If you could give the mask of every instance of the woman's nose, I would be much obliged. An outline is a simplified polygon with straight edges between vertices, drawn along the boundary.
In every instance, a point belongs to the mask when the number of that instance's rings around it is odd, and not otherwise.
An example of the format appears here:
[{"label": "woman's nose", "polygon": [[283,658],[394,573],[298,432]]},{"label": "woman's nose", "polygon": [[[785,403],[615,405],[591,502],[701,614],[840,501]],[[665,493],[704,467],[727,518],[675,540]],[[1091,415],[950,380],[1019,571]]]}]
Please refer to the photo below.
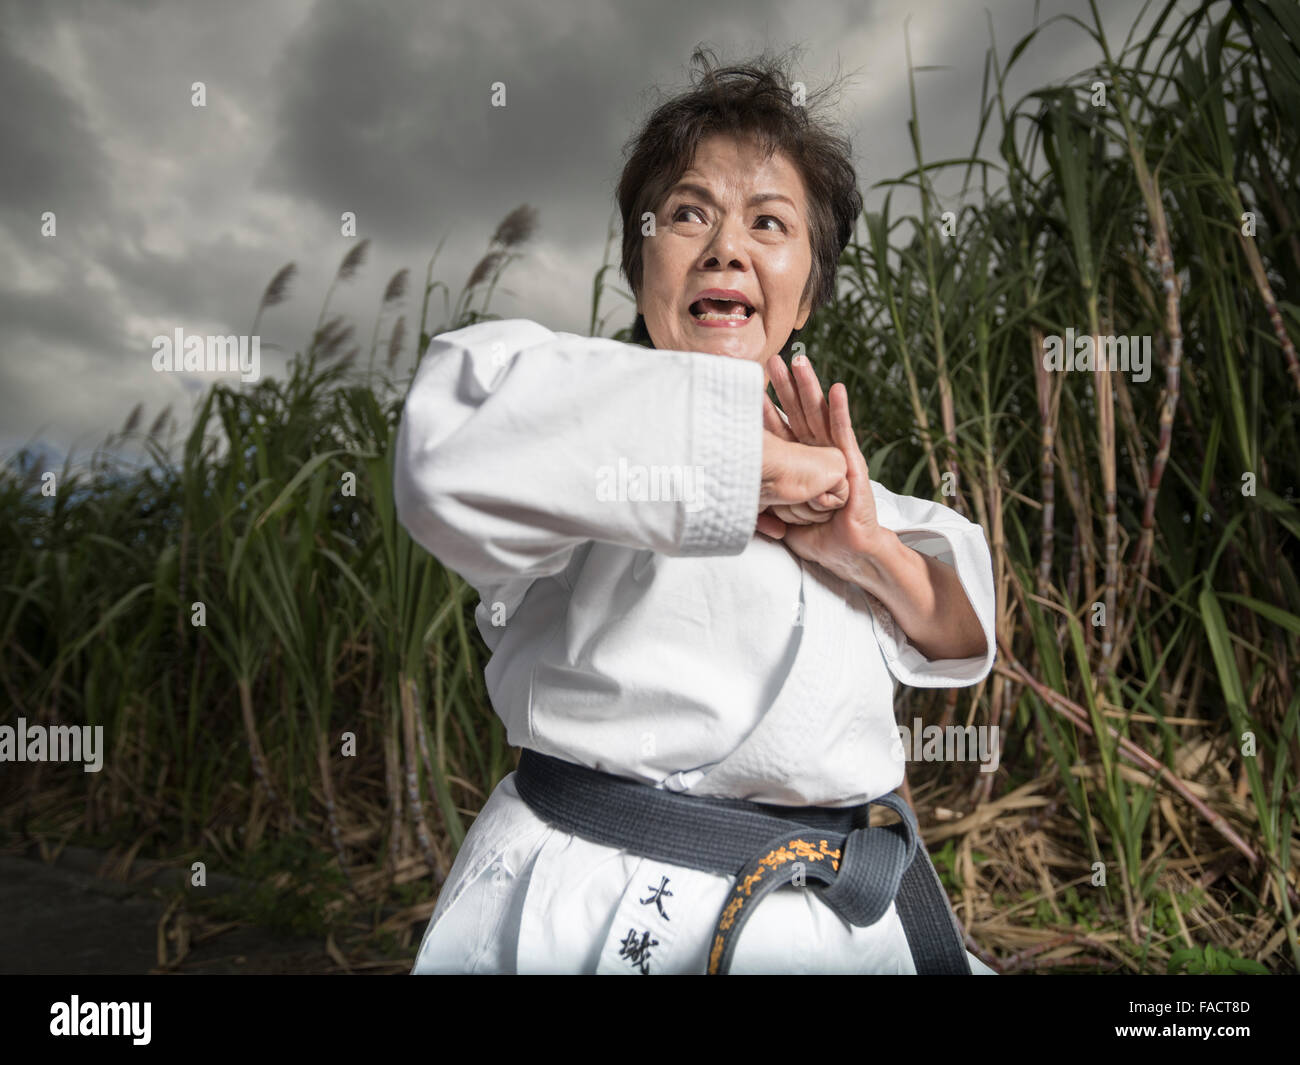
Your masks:
[{"label": "woman's nose", "polygon": [[724,219],[714,231],[706,247],[704,265],[709,266],[716,262],[731,265],[744,266],[747,260],[740,228],[742,223]]}]

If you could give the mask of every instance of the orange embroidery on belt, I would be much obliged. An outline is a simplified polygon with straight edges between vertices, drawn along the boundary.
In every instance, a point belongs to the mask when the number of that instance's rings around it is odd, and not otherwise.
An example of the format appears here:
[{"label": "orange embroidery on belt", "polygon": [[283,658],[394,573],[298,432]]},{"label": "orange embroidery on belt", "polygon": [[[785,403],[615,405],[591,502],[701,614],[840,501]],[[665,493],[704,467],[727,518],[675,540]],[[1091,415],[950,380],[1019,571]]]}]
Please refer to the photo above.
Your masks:
[{"label": "orange embroidery on belt", "polygon": [[819,840],[820,848],[814,847],[808,840],[796,839],[770,852],[759,860],[757,870],[736,884],[735,891],[747,896],[751,895],[753,886],[761,880],[766,869],[774,868],[797,859],[804,859],[818,861],[824,858],[829,858],[832,868],[837,872],[841,850],[831,849],[826,840]]},{"label": "orange embroidery on belt", "polygon": [[837,867],[841,851],[830,849],[825,839],[820,841],[820,849],[815,848],[805,840],[792,840],[789,846],[794,849],[799,857],[814,860],[820,860],[827,857],[832,858],[832,867]]},{"label": "orange embroidery on belt", "polygon": [[[735,895],[723,910],[716,927],[724,933],[731,929],[745,901],[740,895],[750,896],[752,889],[763,877],[765,870],[774,868],[797,859],[806,859],[816,861],[829,858],[833,869],[838,871],[841,850],[830,848],[826,840],[819,840],[819,848],[804,839],[795,839],[769,853],[759,860],[756,871],[735,884],[733,891]],[[725,935],[717,934],[709,957],[709,973],[716,973],[726,939]]]},{"label": "orange embroidery on belt", "polygon": [[728,930],[734,922],[735,916],[743,906],[744,900],[738,897],[731,900],[726,906],[718,923],[718,927],[724,931]]},{"label": "orange embroidery on belt", "polygon": [[716,974],[718,967],[720,958],[725,942],[723,936],[719,935],[715,937],[715,941],[710,954],[709,965],[709,973]]}]

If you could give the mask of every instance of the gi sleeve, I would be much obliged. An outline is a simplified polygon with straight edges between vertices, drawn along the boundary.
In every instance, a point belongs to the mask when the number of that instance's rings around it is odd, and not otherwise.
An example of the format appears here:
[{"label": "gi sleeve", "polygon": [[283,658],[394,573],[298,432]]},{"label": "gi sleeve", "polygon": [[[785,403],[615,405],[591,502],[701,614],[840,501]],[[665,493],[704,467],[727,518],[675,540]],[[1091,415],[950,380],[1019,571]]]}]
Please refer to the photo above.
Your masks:
[{"label": "gi sleeve", "polygon": [[733,555],[742,552],[755,532],[761,475],[763,374],[756,362],[700,353],[668,351],[549,330],[535,322],[518,319],[482,322],[432,339],[405,403],[396,445],[394,487],[398,517],[418,543],[480,590],[560,573],[581,544],[595,540],[672,555]]},{"label": "gi sleeve", "polygon": [[967,658],[930,660],[912,643],[880,599],[864,591],[872,616],[876,635],[892,675],[900,682],[915,687],[956,687],[976,684],[989,674],[996,652],[995,627],[995,598],[991,554],[982,528],[941,503],[896,494],[872,479],[879,523],[895,532],[903,544],[955,568],[962,587],[980,622],[988,645],[983,653]]}]

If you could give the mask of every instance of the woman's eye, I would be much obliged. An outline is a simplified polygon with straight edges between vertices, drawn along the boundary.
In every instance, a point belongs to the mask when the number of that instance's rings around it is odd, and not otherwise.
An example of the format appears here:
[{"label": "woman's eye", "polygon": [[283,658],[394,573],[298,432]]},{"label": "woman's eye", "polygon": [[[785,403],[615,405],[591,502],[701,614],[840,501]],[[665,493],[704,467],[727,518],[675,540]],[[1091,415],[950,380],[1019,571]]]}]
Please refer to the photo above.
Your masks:
[{"label": "woman's eye", "polygon": [[[700,211],[692,207],[684,206],[677,209],[672,216],[674,222],[683,220],[683,215],[692,214],[696,216],[697,220],[703,221]],[[788,228],[785,223],[775,216],[760,216],[756,223],[758,225],[770,220],[780,227],[779,232],[787,232]],[[769,231],[774,232],[779,231],[766,227]]]}]

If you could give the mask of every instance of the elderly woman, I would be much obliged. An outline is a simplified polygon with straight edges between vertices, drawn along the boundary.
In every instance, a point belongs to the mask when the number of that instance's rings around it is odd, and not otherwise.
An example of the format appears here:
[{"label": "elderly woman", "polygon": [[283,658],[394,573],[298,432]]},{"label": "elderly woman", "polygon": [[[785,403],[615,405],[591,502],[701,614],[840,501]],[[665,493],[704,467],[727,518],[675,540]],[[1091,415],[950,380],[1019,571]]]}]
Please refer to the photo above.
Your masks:
[{"label": "elderly woman", "polygon": [[[396,506],[412,536],[479,591],[478,626],[492,654],[485,675],[492,702],[522,760],[494,789],[463,843],[421,944],[413,973],[992,972],[966,951],[909,809],[893,791],[904,777],[892,702],[896,682],[925,687],[972,685],[988,675],[994,654],[991,558],[981,529],[941,504],[897,495],[869,478],[840,383],[825,397],[807,357],[783,361],[814,309],[831,299],[837,264],[862,205],[846,141],[809,118],[778,63],[706,71],[694,88],[657,109],[634,141],[618,190],[624,233],[622,266],[637,300],[637,345],[552,331],[530,320],[487,321],[433,338],[405,405],[397,446]],[[871,825],[871,802],[898,815]],[[784,412],[765,395],[770,380]]]}]

